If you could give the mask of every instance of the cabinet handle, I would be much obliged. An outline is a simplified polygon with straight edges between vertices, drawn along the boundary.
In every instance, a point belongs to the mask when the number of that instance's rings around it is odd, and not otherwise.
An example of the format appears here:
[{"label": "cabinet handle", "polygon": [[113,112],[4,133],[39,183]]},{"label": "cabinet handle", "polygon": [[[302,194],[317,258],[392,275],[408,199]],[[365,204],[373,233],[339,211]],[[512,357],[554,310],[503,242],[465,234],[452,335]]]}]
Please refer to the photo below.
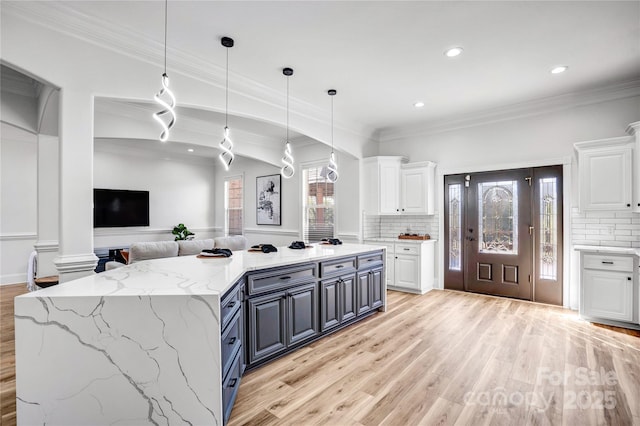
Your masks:
[{"label": "cabinet handle", "polygon": [[336,269],[340,269],[344,267],[344,265],[336,265]]},{"label": "cabinet handle", "polygon": [[628,202],[627,207],[631,207],[631,204],[629,203]]},{"label": "cabinet handle", "polygon": [[400,209],[396,209],[397,213],[399,210]]},{"label": "cabinet handle", "polygon": [[628,277],[627,280],[631,281],[632,279],[632,277]]},{"label": "cabinet handle", "polygon": [[403,248],[404,251],[409,251],[411,250],[407,248]]},{"label": "cabinet handle", "polygon": [[371,262],[375,260],[376,259],[371,258],[367,260],[367,262]]},{"label": "cabinet handle", "polygon": [[638,207],[640,207],[640,203],[638,203]]},{"label": "cabinet handle", "polygon": [[230,302],[227,306],[229,308],[231,308],[235,306],[236,301],[234,301]]},{"label": "cabinet handle", "polygon": [[229,340],[229,345],[233,345],[237,339],[235,336],[233,337]]},{"label": "cabinet handle", "polygon": [[404,212],[405,210],[403,207],[402,211]]},{"label": "cabinet handle", "polygon": [[238,380],[237,378],[233,378],[229,383],[229,386],[228,387],[232,388],[236,386]]},{"label": "cabinet handle", "polygon": [[612,261],[602,261],[602,264],[612,265],[615,263]]},{"label": "cabinet handle", "polygon": [[287,280],[292,278],[289,276],[284,276],[279,278],[281,280]]}]

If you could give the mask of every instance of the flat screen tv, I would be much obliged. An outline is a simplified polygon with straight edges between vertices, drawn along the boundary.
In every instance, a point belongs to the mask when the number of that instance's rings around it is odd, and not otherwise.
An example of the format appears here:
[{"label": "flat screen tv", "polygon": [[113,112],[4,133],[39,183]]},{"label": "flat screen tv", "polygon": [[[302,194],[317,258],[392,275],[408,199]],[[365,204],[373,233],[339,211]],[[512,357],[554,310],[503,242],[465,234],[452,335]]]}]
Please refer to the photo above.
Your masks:
[{"label": "flat screen tv", "polygon": [[149,226],[149,191],[125,190],[101,189],[94,189],[94,228],[120,227]]}]

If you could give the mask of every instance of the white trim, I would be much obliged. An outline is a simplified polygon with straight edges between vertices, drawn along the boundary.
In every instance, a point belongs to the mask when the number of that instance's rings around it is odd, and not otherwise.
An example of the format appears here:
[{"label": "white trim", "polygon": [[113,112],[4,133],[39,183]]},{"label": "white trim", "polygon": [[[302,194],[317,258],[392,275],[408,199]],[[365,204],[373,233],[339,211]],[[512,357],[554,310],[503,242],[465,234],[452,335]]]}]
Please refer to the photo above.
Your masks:
[{"label": "white trim", "polygon": [[572,288],[579,294],[578,288],[579,286],[577,278],[572,275],[572,261],[571,257],[572,247],[572,205],[571,201],[572,189],[572,166],[570,162],[563,164],[563,307],[577,310],[579,306],[571,304]]},{"label": "white trim", "polygon": [[[125,227],[121,228],[94,228],[94,236],[96,237],[111,236],[134,235],[162,234],[167,233],[171,235],[172,228],[144,228],[142,229],[133,227],[129,228]],[[193,232],[217,232],[223,229],[220,227],[207,227],[203,228],[189,228]]]},{"label": "white trim", "polygon": [[[513,169],[517,169],[558,165],[571,164],[571,156],[547,159],[535,160],[512,163],[501,163],[484,165],[462,166],[457,166],[443,169],[439,167],[437,172],[443,176],[446,175],[468,173],[476,173],[480,172]],[[444,189],[444,182],[442,187]]]},{"label": "white trim", "polygon": [[60,255],[54,259],[54,264],[57,270],[61,273],[69,273],[91,271],[95,269],[98,263],[98,257],[93,253],[88,254]]},{"label": "white trim", "polygon": [[550,113],[586,105],[636,96],[640,95],[640,79],[634,79],[615,83],[583,91],[533,100],[468,114],[451,119],[445,119],[435,120],[410,126],[396,127],[380,130],[377,135],[380,142],[384,143],[406,138],[413,138],[494,123]]},{"label": "white trim", "polygon": [[21,284],[25,284],[25,289],[26,287],[26,270],[24,273],[16,274],[12,274],[0,275],[0,286],[9,285]]},{"label": "white trim", "polygon": [[9,241],[24,240],[37,239],[37,233],[25,232],[23,233],[12,233],[0,234],[0,241]]},{"label": "white trim", "polygon": [[300,235],[299,231],[290,229],[279,229],[273,228],[269,229],[265,228],[245,228],[244,231],[245,235],[248,234],[257,234],[274,235],[272,234],[287,236],[292,236],[299,237]]},{"label": "white trim", "polygon": [[57,252],[59,248],[59,242],[56,240],[38,240],[34,245],[35,250],[39,253],[52,252]]}]

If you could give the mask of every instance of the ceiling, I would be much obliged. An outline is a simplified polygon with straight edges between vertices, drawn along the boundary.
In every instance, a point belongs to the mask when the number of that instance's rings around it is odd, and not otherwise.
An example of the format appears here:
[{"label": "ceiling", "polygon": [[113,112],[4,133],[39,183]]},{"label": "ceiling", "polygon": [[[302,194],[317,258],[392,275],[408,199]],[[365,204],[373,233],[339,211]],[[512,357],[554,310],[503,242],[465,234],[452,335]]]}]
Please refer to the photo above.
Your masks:
[{"label": "ceiling", "polygon": [[[591,89],[614,83],[640,79],[640,2],[634,1],[528,1],[522,2],[474,1],[466,2],[444,1],[294,1],[171,1],[168,5],[168,43],[170,52],[176,49],[224,67],[226,50],[218,43],[221,36],[232,36],[237,44],[230,52],[231,77],[240,76],[261,85],[283,91],[282,66],[291,66],[296,72],[290,80],[292,98],[323,108],[330,108],[326,89],[336,88],[335,115],[375,130],[391,129],[431,122]],[[101,21],[109,30],[135,32],[155,45],[163,42],[164,1],[73,1],[63,4],[78,13]],[[463,46],[463,54],[455,58],[447,58],[442,52],[453,46]],[[565,65],[570,68],[563,74],[554,75],[549,72],[556,65]],[[424,108],[413,107],[415,101],[424,101]]]}]

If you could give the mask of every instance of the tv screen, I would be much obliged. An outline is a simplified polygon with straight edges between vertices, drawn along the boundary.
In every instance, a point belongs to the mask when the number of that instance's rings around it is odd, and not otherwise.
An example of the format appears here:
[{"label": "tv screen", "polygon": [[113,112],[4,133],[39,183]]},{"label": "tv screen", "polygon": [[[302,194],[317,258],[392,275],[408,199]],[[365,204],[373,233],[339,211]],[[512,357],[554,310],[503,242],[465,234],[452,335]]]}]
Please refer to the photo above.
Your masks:
[{"label": "tv screen", "polygon": [[117,227],[149,226],[149,191],[122,190],[104,189],[94,189],[94,228]]}]

